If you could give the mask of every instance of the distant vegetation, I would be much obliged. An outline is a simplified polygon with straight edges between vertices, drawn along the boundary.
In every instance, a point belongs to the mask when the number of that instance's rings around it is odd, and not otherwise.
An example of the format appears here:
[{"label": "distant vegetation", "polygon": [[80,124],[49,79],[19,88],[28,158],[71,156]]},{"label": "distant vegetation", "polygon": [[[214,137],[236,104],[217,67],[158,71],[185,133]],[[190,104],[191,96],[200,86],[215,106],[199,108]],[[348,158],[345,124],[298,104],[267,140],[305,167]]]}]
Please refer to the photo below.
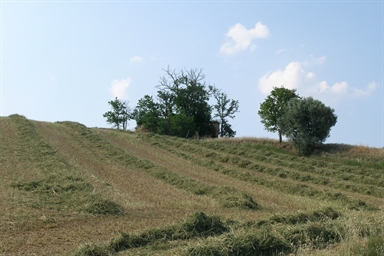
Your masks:
[{"label": "distant vegetation", "polygon": [[295,89],[290,90],[283,87],[277,88],[275,87],[267,97],[264,102],[260,104],[260,107],[258,113],[261,119],[261,122],[264,126],[267,131],[274,132],[278,132],[279,138],[280,143],[282,143],[282,139],[283,131],[278,122],[280,118],[282,118],[290,100],[294,98],[299,98],[299,94],[298,96]]},{"label": "distant vegetation", "polygon": [[280,143],[282,142],[282,135],[284,135],[297,147],[299,154],[308,156],[313,152],[315,145],[322,143],[329,137],[331,128],[337,123],[337,117],[334,113],[334,109],[327,107],[321,102],[310,97],[306,98],[302,98],[297,95],[295,89],[290,90],[282,87],[278,88],[274,88],[271,93],[264,102],[260,104],[260,109],[258,112],[265,127],[269,131],[278,132]]},{"label": "distant vegetation", "polygon": [[[236,133],[232,128],[228,118],[234,118],[239,108],[239,102],[228,98],[227,94],[214,86],[205,84],[205,76],[200,69],[183,70],[177,72],[168,68],[165,72],[167,76],[161,77],[160,82],[156,87],[158,89],[156,97],[146,95],[138,101],[137,105],[131,113],[126,112],[126,103],[117,100],[108,102],[114,110],[103,114],[107,118],[107,122],[112,123],[118,128],[122,124],[124,125],[128,119],[134,119],[139,129],[164,135],[168,135],[186,138],[195,137],[234,137]],[[214,120],[220,123],[220,129],[217,131],[213,124]],[[212,105],[208,104],[211,97],[217,102]]]},{"label": "distant vegetation", "polygon": [[112,111],[109,111],[103,114],[103,117],[107,118],[107,123],[112,124],[115,128],[120,129],[121,126],[123,130],[127,130],[128,122],[131,118],[131,112],[128,101],[122,101],[117,98],[117,97],[113,100],[108,102],[112,109]]},{"label": "distant vegetation", "polygon": [[52,123],[33,121],[19,115],[0,117],[0,199],[0,254],[11,255],[220,255],[383,255],[384,229],[384,149],[332,144],[316,144],[310,157],[301,157],[293,144],[276,140],[256,138],[229,138],[194,140],[155,134],[108,129],[88,128],[81,124],[69,121]]},{"label": "distant vegetation", "polygon": [[[119,130],[121,125],[126,131],[128,120],[134,119],[137,125],[136,129],[163,135],[170,135],[185,138],[198,137],[233,137],[237,134],[232,128],[227,118],[234,118],[239,109],[239,102],[228,98],[227,94],[214,86],[205,84],[205,77],[201,70],[194,69],[177,72],[168,68],[165,72],[167,77],[162,77],[158,86],[157,97],[146,95],[139,100],[132,113],[127,103],[117,99],[108,102],[113,110],[104,113],[103,117],[107,118],[107,122],[114,125]],[[310,97],[306,98],[301,98],[294,89],[279,88],[275,87],[270,94],[260,106],[258,113],[266,130],[273,132],[278,132],[280,144],[284,135],[297,148],[300,155],[308,156],[312,153],[316,145],[324,142],[330,136],[330,129],[337,123],[337,117],[334,113],[334,109],[326,106],[321,102]],[[216,100],[216,104],[210,106],[208,102],[212,96]],[[220,125],[215,127],[214,122]]]}]

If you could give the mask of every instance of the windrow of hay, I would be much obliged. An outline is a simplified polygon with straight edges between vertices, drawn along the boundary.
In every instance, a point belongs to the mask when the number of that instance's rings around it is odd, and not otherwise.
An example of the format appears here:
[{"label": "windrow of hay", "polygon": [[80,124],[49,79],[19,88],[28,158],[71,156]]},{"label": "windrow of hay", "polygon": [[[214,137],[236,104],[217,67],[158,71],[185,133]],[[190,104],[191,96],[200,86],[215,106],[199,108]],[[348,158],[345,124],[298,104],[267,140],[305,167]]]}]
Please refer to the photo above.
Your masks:
[{"label": "windrow of hay", "polygon": [[120,149],[101,139],[97,134],[93,134],[89,129],[84,126],[75,123],[67,122],[60,122],[74,130],[75,134],[86,137],[86,143],[94,144],[88,148],[97,148],[98,152],[102,151],[106,152],[104,157],[108,157],[108,160],[120,163],[126,167],[137,168],[162,181],[178,188],[192,193],[196,195],[204,195],[209,196],[218,201],[223,207],[233,207],[247,209],[259,209],[260,207],[251,196],[248,195],[233,188],[219,187],[207,184],[181,175],[173,172],[163,166],[158,165],[147,160],[144,160],[126,153],[124,150]]},{"label": "windrow of hay", "polygon": [[139,247],[147,246],[148,245],[161,242],[165,243],[169,241],[190,239],[197,237],[207,237],[221,234],[227,231],[228,227],[224,224],[218,216],[208,216],[204,213],[200,212],[188,216],[184,222],[178,225],[162,228],[152,229],[140,234],[130,234],[122,233],[119,238],[112,239],[110,243],[106,245],[98,245],[87,243],[82,246],[78,251],[74,253],[75,256],[96,255],[110,255],[121,251]]},{"label": "windrow of hay", "polygon": [[[334,161],[336,159],[356,159],[360,164],[364,164],[364,162],[368,165],[380,168],[384,167],[384,148],[377,148],[360,145],[336,144],[320,144],[315,146],[314,156],[323,156],[330,160]],[[244,137],[240,137],[238,138],[221,138],[215,141],[221,144],[231,144],[235,146],[244,145],[248,145],[261,150],[268,150],[280,153],[292,155],[298,154],[292,143],[287,142],[279,143],[279,141],[274,139],[266,138]]]},{"label": "windrow of hay", "polygon": [[319,147],[317,154],[307,158],[297,156],[289,147],[289,143],[275,144],[266,140],[228,139],[189,140],[146,133],[138,133],[108,129],[90,129],[79,123],[69,122],[48,123],[28,120],[18,114],[1,118],[0,172],[2,176],[0,198],[0,254],[13,255],[35,254],[40,255],[125,255],[303,255],[383,255],[382,243],[384,235],[383,198],[384,174],[380,152],[351,146],[327,151]]},{"label": "windrow of hay", "polygon": [[[298,182],[297,177],[298,173],[293,171],[291,179],[295,181],[290,181],[286,178],[291,175],[289,170],[278,167],[270,167],[260,160],[256,161],[252,159],[243,160],[241,155],[250,154],[244,149],[238,149],[227,148],[221,145],[223,150],[230,150],[231,155],[221,153],[216,151],[220,150],[220,146],[215,150],[211,149],[214,147],[208,141],[198,142],[182,139],[166,138],[158,139],[156,135],[144,134],[140,134],[141,138],[149,142],[156,141],[156,146],[159,147],[187,160],[204,167],[228,176],[255,184],[264,186],[278,190],[286,193],[325,200],[332,200],[340,202],[352,209],[358,209],[362,207],[369,209],[376,209],[372,206],[368,206],[363,200],[345,195],[340,192],[336,192],[325,188],[321,189],[316,188],[307,184],[312,179],[308,177],[302,180],[305,184]],[[364,187],[359,190],[366,194],[383,196],[381,191],[384,191],[382,188],[374,187],[369,186],[369,190]],[[351,190],[358,191],[358,186],[354,185],[349,188],[338,183],[332,187],[338,189],[343,188],[347,190]],[[256,174],[261,173],[276,176],[272,179]],[[209,150],[202,150],[200,146],[208,146]],[[332,183],[328,181],[326,184]],[[313,182],[317,185],[318,182]]]},{"label": "windrow of hay", "polygon": [[[311,213],[302,213],[286,216],[273,216],[268,220],[257,221],[257,225],[240,225],[230,228],[231,232],[226,232],[221,235],[202,240],[184,250],[184,255],[216,255],[220,256],[237,255],[305,255],[312,254],[314,250],[323,250],[330,247],[333,244],[367,237],[371,244],[367,246],[373,254],[360,254],[363,255],[380,255],[384,248],[379,243],[383,240],[384,230],[382,226],[378,227],[381,222],[369,223],[350,223],[354,220],[347,216],[341,217],[339,212],[337,212],[331,208],[327,208],[321,211],[315,211]],[[361,229],[362,228],[366,231],[355,233],[355,229]],[[353,251],[363,251],[358,248],[354,248]]]},{"label": "windrow of hay", "polygon": [[41,170],[42,179],[29,181],[20,181],[14,182],[10,185],[15,188],[35,194],[36,196],[32,197],[32,201],[28,202],[29,207],[43,209],[51,209],[59,211],[75,211],[94,214],[106,214],[117,215],[125,213],[123,208],[115,203],[93,192],[93,187],[82,179],[73,175],[71,168],[68,164],[57,156],[55,151],[47,144],[43,141],[41,137],[37,134],[33,123],[22,116],[18,115],[13,115],[9,117],[16,123],[19,134],[23,141],[19,149],[25,152],[29,162],[38,166]]},{"label": "windrow of hay", "polygon": [[36,196],[36,200],[30,202],[29,206],[33,208],[40,208],[51,209],[59,211],[68,210],[74,210],[80,212],[89,213],[99,215],[120,215],[124,214],[124,209],[119,205],[107,199],[103,199],[100,195],[92,193],[93,189],[91,185],[78,178],[73,178],[72,176],[62,177],[56,174],[48,176],[46,179],[43,179],[38,181],[24,182],[19,181],[10,185],[16,188],[34,193]]},{"label": "windrow of hay", "polygon": [[[139,234],[122,234],[117,238],[113,239],[107,245],[85,244],[73,254],[77,256],[88,255],[114,255],[119,252],[127,251],[126,255],[141,254],[140,252],[151,252],[159,256],[167,248],[172,248],[173,253],[167,255],[216,255],[220,256],[237,255],[285,255],[290,254],[301,255],[309,250],[324,250],[333,244],[352,239],[368,237],[371,242],[370,249],[378,251],[383,249],[377,245],[380,238],[384,233],[384,229],[377,230],[374,223],[364,224],[365,233],[354,234],[353,230],[358,227],[359,223],[351,224],[352,218],[345,216],[341,216],[341,213],[331,208],[326,208],[322,210],[287,215],[273,216],[266,220],[258,220],[253,223],[240,223],[230,220],[223,221],[217,216],[210,217],[203,213],[197,213],[190,216],[181,224],[168,227],[149,230]],[[179,240],[191,240],[187,246],[183,243],[170,243]],[[132,249],[132,253],[127,252]]]}]

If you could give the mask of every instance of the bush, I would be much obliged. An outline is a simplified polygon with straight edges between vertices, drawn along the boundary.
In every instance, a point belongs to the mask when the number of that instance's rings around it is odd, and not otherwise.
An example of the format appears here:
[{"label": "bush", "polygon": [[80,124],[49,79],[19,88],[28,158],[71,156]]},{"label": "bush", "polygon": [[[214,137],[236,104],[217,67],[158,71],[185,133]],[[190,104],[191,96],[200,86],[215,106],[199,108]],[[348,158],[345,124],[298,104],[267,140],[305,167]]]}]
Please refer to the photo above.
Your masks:
[{"label": "bush", "polygon": [[337,117],[334,113],[334,109],[327,107],[321,102],[310,97],[300,99],[294,98],[290,100],[286,109],[286,110],[282,116],[278,121],[278,123],[281,128],[282,132],[297,148],[300,155],[310,155],[314,149],[315,145],[324,142],[329,136],[331,127],[335,125],[337,121]]}]

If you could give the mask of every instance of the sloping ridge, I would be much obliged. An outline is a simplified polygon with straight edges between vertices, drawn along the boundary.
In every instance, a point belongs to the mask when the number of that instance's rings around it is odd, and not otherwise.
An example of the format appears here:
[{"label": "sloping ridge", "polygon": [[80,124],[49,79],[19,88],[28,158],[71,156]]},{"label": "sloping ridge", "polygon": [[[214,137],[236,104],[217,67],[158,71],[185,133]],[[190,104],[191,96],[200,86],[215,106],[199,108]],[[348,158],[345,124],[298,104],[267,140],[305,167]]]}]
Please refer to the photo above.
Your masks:
[{"label": "sloping ridge", "polygon": [[[178,255],[182,252],[191,255],[203,255],[212,249],[227,255],[229,251],[247,252],[252,249],[233,244],[237,249],[223,248],[221,242],[230,237],[224,233],[231,229],[241,237],[247,233],[242,225],[261,225],[256,220],[268,219],[276,213],[289,216],[297,212],[319,212],[334,220],[324,212],[335,212],[346,211],[375,212],[384,205],[384,173],[380,163],[347,161],[322,157],[302,158],[288,151],[277,150],[251,141],[211,140],[189,140],[153,134],[95,128],[88,128],[81,124],[73,122],[48,123],[29,120],[19,114],[0,118],[0,135],[1,201],[0,252],[9,255],[28,253],[51,255],[75,252],[79,254],[99,250],[108,255],[122,250],[133,255],[140,250],[162,254],[166,251]],[[206,233],[216,237],[215,243],[195,231],[185,231],[182,222],[199,224],[214,221],[221,224],[220,232]],[[155,241],[144,242],[139,246],[133,246],[131,239],[133,235],[155,227],[159,233],[165,232],[167,239],[148,233]],[[295,246],[301,246],[302,240],[292,247],[292,240],[277,241],[276,244],[259,253],[292,252]],[[340,236],[327,240],[327,244],[340,241],[345,238]],[[185,240],[202,239],[197,247]],[[120,245],[116,242],[107,243],[111,238],[120,239]],[[151,245],[160,241],[166,245],[158,247]],[[104,246],[94,246],[99,242],[104,242]],[[256,235],[255,239],[260,242],[261,236]],[[309,226],[303,226],[301,230],[308,230]],[[219,223],[226,219],[231,221],[227,223]],[[119,232],[123,232],[120,238],[116,238]],[[176,241],[173,246],[168,241]],[[85,245],[78,251],[79,245]]]}]

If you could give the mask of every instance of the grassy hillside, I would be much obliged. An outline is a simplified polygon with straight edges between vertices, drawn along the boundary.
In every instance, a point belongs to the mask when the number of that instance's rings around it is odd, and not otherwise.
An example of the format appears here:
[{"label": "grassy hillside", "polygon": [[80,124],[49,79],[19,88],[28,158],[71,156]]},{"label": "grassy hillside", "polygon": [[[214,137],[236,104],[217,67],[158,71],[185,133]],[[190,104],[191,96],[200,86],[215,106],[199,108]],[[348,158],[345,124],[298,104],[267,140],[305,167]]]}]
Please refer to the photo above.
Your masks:
[{"label": "grassy hillside", "polygon": [[384,255],[384,149],[379,149],[345,145],[324,145],[318,148],[315,155],[308,158],[299,157],[287,142],[281,145],[272,140],[251,138],[233,139],[188,140],[145,133],[126,132],[109,129],[88,128],[81,124],[72,122],[47,123],[29,120],[18,114],[0,118],[0,235],[0,255],[256,255],[306,255],[310,252],[314,255]]}]

